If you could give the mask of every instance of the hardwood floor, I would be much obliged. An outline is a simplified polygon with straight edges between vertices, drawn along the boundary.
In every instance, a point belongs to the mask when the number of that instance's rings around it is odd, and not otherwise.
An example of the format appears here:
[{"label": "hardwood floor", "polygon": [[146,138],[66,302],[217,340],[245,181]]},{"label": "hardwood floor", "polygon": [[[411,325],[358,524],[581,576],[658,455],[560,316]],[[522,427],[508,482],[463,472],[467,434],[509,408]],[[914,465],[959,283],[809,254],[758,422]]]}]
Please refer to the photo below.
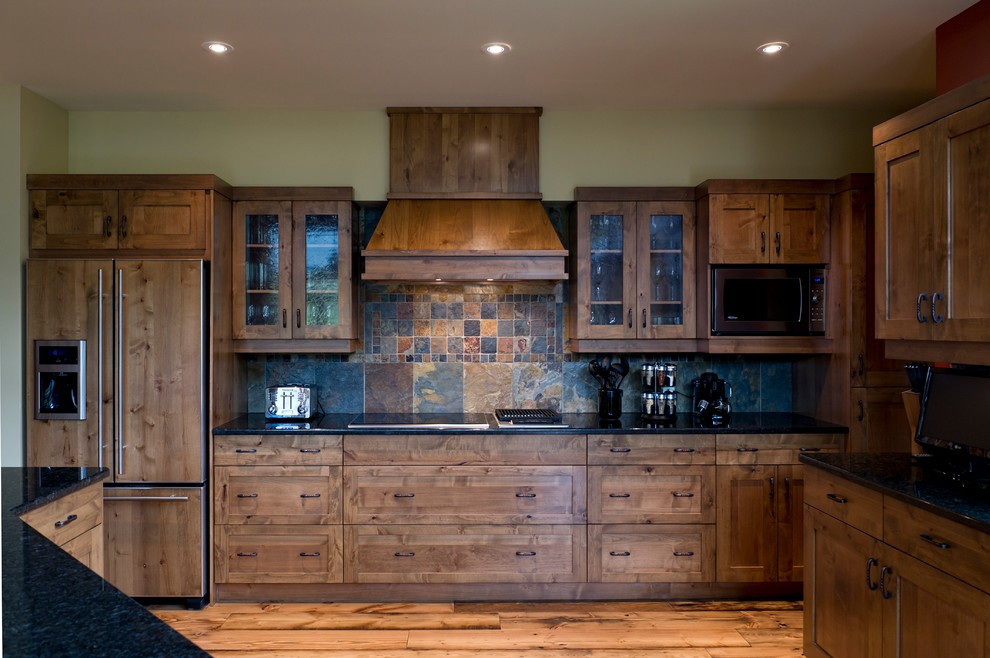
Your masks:
[{"label": "hardwood floor", "polygon": [[764,601],[702,601],[694,602],[641,602],[394,604],[219,604],[200,611],[153,608],[152,612],[214,657],[230,658],[269,658],[330,656],[336,658],[464,658],[482,655],[486,658],[515,658],[537,654],[540,658],[632,658],[640,656],[671,658],[794,658],[802,655],[802,604],[798,602]]}]

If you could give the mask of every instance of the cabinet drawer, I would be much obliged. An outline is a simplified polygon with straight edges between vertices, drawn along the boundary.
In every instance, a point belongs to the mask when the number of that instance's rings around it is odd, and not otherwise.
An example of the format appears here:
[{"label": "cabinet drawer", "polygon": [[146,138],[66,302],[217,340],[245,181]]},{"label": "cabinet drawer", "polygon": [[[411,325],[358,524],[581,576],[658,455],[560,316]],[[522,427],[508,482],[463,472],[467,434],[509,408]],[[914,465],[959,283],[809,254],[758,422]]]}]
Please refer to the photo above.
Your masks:
[{"label": "cabinet drawer", "polygon": [[589,469],[589,496],[588,501],[589,521],[593,523],[712,523],[715,519],[714,495],[715,489],[715,466],[700,466],[640,465],[636,466],[594,466]]},{"label": "cabinet drawer", "polygon": [[812,466],[806,466],[804,472],[804,502],[876,538],[882,537],[883,525],[883,496],[878,492]]},{"label": "cabinet drawer", "polygon": [[844,450],[845,442],[845,435],[839,434],[810,434],[718,435],[716,439],[716,463],[721,464],[743,465],[758,464],[799,464],[799,456],[804,453],[837,452]]},{"label": "cabinet drawer", "polygon": [[883,536],[884,542],[912,556],[985,591],[990,593],[990,576],[986,568],[987,556],[990,552],[990,535],[984,533],[931,512],[887,496],[883,505]]},{"label": "cabinet drawer", "polygon": [[21,516],[22,520],[38,531],[56,544],[60,546],[101,524],[103,520],[102,484],[96,484],[66,495],[39,508],[30,511]]},{"label": "cabinet drawer", "polygon": [[711,582],[714,578],[716,534],[714,525],[590,525],[589,530],[589,582]]},{"label": "cabinet drawer", "polygon": [[341,466],[259,466],[255,467],[221,467],[216,469],[215,502],[216,523],[283,523],[294,524],[341,523],[340,495]]},{"label": "cabinet drawer", "polygon": [[220,435],[214,437],[214,466],[283,465],[341,465],[342,437],[338,435]]},{"label": "cabinet drawer", "polygon": [[216,538],[216,577],[218,583],[342,583],[342,528],[338,525],[300,525],[296,526],[218,526]]},{"label": "cabinet drawer", "polygon": [[345,523],[582,523],[585,519],[586,468],[571,466],[489,466],[455,466],[447,467],[417,466],[384,466],[380,467],[348,466],[344,470]]},{"label": "cabinet drawer", "polygon": [[102,577],[104,570],[104,534],[101,526],[98,526],[61,545],[62,549],[82,563],[88,568]]},{"label": "cabinet drawer", "polygon": [[586,461],[586,437],[582,435],[469,435],[365,435],[345,437],[344,460],[346,464],[375,465],[405,464],[454,465],[584,465]]},{"label": "cabinet drawer", "polygon": [[470,582],[513,583],[584,582],[586,574],[586,526],[397,526],[344,526],[345,538],[348,548],[345,566],[346,582],[367,583],[466,583]]},{"label": "cabinet drawer", "polygon": [[606,465],[643,464],[715,464],[715,436],[682,435],[600,435],[588,437],[588,463]]}]

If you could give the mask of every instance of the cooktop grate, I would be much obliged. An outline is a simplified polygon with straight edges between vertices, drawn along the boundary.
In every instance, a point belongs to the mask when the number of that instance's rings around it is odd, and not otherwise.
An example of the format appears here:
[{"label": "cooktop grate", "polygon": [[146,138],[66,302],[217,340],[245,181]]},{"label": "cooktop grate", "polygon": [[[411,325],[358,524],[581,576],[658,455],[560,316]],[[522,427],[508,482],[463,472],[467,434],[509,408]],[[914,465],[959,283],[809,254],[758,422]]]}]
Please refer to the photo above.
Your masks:
[{"label": "cooktop grate", "polygon": [[524,424],[529,423],[557,423],[561,422],[562,418],[560,414],[549,409],[525,409],[501,408],[495,410],[495,414],[498,421],[504,423]]}]

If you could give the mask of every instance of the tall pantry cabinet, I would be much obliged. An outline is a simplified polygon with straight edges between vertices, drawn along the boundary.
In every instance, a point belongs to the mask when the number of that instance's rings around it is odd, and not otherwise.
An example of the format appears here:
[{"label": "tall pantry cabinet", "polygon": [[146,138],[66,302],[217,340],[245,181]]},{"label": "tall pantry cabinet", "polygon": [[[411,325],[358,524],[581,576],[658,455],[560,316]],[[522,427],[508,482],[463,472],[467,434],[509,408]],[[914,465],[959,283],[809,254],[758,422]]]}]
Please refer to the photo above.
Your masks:
[{"label": "tall pantry cabinet", "polygon": [[[31,466],[107,467],[112,473],[104,488],[105,578],[130,596],[183,598],[192,603],[204,601],[208,593],[207,552],[207,425],[228,412],[213,412],[208,392],[211,372],[219,367],[230,374],[234,360],[212,359],[210,238],[218,215],[229,219],[230,202],[220,193],[226,185],[214,177],[104,176],[28,176],[31,193],[31,258],[27,261],[26,340],[27,463]],[[110,199],[142,197],[147,201],[137,214],[103,206],[74,203],[88,197]],[[51,235],[84,234],[95,227],[115,234],[112,241],[91,245],[88,241],[54,240]],[[144,236],[136,247],[122,239]],[[193,184],[194,189],[172,189],[168,186]],[[160,208],[149,202],[155,197],[164,201]]]}]

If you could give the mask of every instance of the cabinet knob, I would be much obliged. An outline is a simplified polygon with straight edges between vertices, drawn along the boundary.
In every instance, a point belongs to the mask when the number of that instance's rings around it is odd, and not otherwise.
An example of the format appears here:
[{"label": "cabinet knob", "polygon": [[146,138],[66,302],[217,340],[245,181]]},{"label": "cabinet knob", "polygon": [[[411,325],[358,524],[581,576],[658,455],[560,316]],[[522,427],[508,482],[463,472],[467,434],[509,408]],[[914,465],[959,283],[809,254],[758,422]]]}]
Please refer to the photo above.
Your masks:
[{"label": "cabinet knob", "polygon": [[516,492],[515,497],[520,498],[535,498],[537,494],[533,493],[517,493]]},{"label": "cabinet knob", "polygon": [[259,494],[255,493],[251,493],[247,494],[241,493],[236,495],[239,498],[257,498]]},{"label": "cabinet knob", "polygon": [[236,557],[257,557],[257,552],[238,552]]},{"label": "cabinet knob", "polygon": [[611,556],[618,557],[626,557],[631,555],[632,554],[628,551],[610,551],[609,555]]},{"label": "cabinet knob", "polygon": [[125,238],[127,237],[127,219],[126,215],[121,216],[120,229],[120,237]]},{"label": "cabinet knob", "polygon": [[612,453],[627,453],[631,452],[631,448],[625,447],[614,447],[610,449],[611,454]]},{"label": "cabinet knob", "polygon": [[918,322],[923,324],[927,322],[927,318],[922,313],[921,307],[922,303],[927,301],[927,295],[920,293],[917,299],[916,317]]},{"label": "cabinet knob", "polygon": [[239,453],[243,453],[252,454],[257,452],[257,450],[252,448],[239,448],[234,452]]},{"label": "cabinet knob", "polygon": [[683,498],[693,498],[695,494],[690,492],[680,492],[676,491],[671,493],[674,497]]},{"label": "cabinet knob", "polygon": [[412,493],[395,493],[393,498],[414,498],[416,494]]},{"label": "cabinet knob", "polygon": [[935,538],[931,535],[927,534],[921,534],[920,538],[924,541],[940,549],[946,550],[951,548],[951,545],[948,543]]},{"label": "cabinet knob", "polygon": [[869,591],[875,591],[880,585],[872,579],[872,569],[880,563],[875,557],[869,557],[867,561],[866,570],[867,583]]},{"label": "cabinet knob", "polygon": [[673,551],[673,556],[678,557],[690,557],[694,555],[694,551],[675,551],[677,550]]},{"label": "cabinet knob", "polygon": [[829,499],[839,504],[848,504],[848,500],[845,498],[837,495],[833,493],[829,493],[825,495]]},{"label": "cabinet knob", "polygon": [[935,291],[932,296],[931,307],[931,316],[934,323],[937,324],[942,323],[944,318],[940,315],[937,312],[936,304],[942,297],[941,293]]},{"label": "cabinet knob", "polygon": [[322,449],[314,448],[304,448],[299,450],[300,453],[320,453]]},{"label": "cabinet knob", "polygon": [[305,552],[300,552],[299,555],[301,557],[320,557],[321,554],[318,552],[311,552],[313,553]]},{"label": "cabinet knob", "polygon": [[536,555],[536,551],[517,551],[516,554],[517,556],[526,557],[531,557]]},{"label": "cabinet knob", "polygon": [[893,569],[888,566],[883,566],[880,575],[880,588],[881,594],[884,599],[889,599],[892,597],[892,593],[887,586],[887,576],[893,575]]},{"label": "cabinet knob", "polygon": [[415,556],[415,552],[395,552],[394,555],[396,557],[413,557]]},{"label": "cabinet knob", "polygon": [[318,493],[314,493],[312,494],[301,494],[300,497],[303,498],[320,498],[322,494]]},{"label": "cabinet knob", "polygon": [[608,495],[611,498],[629,498],[631,494],[627,493],[613,493]]}]

